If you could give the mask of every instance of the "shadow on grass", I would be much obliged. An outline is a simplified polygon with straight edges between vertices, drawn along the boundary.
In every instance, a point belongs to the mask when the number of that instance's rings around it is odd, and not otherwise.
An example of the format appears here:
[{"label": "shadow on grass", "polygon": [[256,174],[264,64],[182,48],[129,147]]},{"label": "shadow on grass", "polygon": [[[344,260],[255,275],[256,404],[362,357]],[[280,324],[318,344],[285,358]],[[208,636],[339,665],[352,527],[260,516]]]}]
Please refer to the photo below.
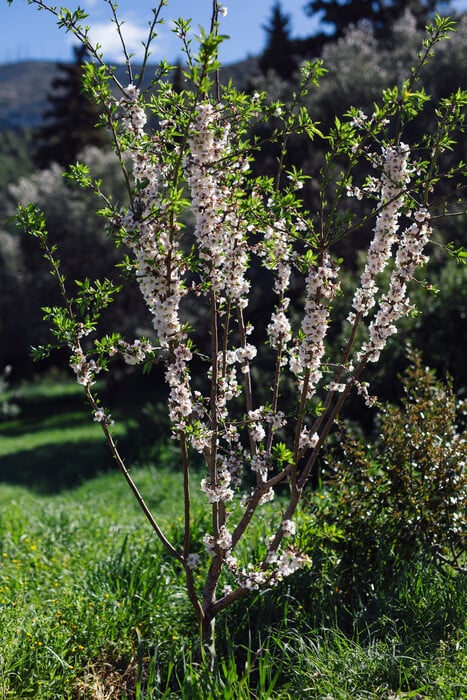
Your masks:
[{"label": "shadow on grass", "polygon": [[53,444],[44,444],[31,449],[20,450],[0,457],[0,482],[25,486],[36,492],[50,494],[74,487],[86,480],[115,467],[106,445],[101,439]]},{"label": "shadow on grass", "polygon": [[[116,468],[100,426],[93,419],[88,405],[79,386],[68,382],[39,382],[21,388],[16,402],[20,410],[18,416],[0,423],[0,482],[24,486],[40,493],[54,493],[75,487],[99,474]],[[112,414],[116,421],[113,433],[123,456],[130,461],[139,460],[142,447],[132,416],[136,406],[142,406],[150,395],[149,386],[134,386],[129,382],[118,387],[112,402]],[[101,388],[105,405],[107,405],[104,384]]]},{"label": "shadow on grass", "polygon": [[16,437],[28,433],[41,432],[48,428],[65,428],[90,422],[91,417],[89,408],[81,395],[67,395],[50,398],[29,398],[16,401],[20,409],[18,418],[3,422],[0,431],[1,435],[8,437]]}]

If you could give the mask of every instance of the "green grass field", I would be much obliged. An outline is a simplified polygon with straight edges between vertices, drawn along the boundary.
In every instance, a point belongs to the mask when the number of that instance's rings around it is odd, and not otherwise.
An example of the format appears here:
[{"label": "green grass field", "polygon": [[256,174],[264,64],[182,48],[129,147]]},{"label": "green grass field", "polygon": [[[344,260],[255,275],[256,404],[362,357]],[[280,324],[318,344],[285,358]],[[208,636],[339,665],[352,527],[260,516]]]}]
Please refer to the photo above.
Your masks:
[{"label": "green grass field", "polygon": [[[43,385],[20,393],[20,416],[0,426],[0,698],[47,700],[68,698],[127,699],[159,698],[216,699],[316,698],[320,700],[430,698],[438,700],[467,700],[467,581],[462,576],[410,561],[390,592],[373,590],[372,615],[345,609],[334,589],[332,551],[320,568],[298,574],[273,591],[265,591],[227,611],[218,621],[218,663],[213,671],[194,661],[198,633],[184,590],[181,568],[163,553],[127,487],[106,456],[99,427],[89,419],[80,392],[73,386]],[[136,482],[175,543],[181,532],[182,490],[176,452],[162,448],[158,464],[134,469]],[[194,512],[199,538],[203,530],[202,499],[194,479]]]}]

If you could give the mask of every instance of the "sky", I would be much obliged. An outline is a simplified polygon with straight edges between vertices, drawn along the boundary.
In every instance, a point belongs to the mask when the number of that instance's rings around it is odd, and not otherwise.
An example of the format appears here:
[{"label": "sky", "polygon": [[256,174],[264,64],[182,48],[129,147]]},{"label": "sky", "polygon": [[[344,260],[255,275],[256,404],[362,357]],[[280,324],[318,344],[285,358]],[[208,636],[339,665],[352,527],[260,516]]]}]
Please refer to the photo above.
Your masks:
[{"label": "sky", "polygon": [[[55,19],[46,11],[38,11],[34,5],[28,5],[25,0],[14,0],[9,7],[6,0],[0,0],[0,64],[33,59],[38,60],[67,61],[72,59],[72,46],[76,43],[71,36],[57,28]],[[262,52],[266,41],[266,34],[263,26],[270,21],[274,0],[225,0],[227,15],[221,18],[221,32],[230,36],[229,40],[223,43],[220,54],[221,63],[228,64]],[[162,13],[167,23],[158,27],[158,36],[153,45],[152,60],[157,61],[164,58],[173,63],[182,56],[179,41],[171,31],[171,20],[180,17],[192,19],[193,34],[197,34],[198,25],[208,26],[213,0],[169,0]],[[111,12],[107,0],[69,0],[51,0],[50,4],[60,6],[64,5],[70,9],[80,6],[90,14],[87,23],[93,27],[93,40],[101,44],[105,58],[109,61],[121,60],[121,50],[115,28],[110,19]],[[119,17],[124,20],[123,33],[128,47],[134,52],[136,61],[142,50],[141,43],[147,37],[148,23],[152,17],[151,8],[158,6],[158,0],[118,0]],[[304,11],[305,0],[281,0],[282,11],[290,17],[291,34],[294,38],[309,36],[317,30],[318,18],[309,18]],[[461,11],[467,10],[467,0],[454,0],[452,6]]]},{"label": "sky", "polygon": [[[54,18],[47,12],[38,10],[24,0],[14,0],[9,7],[6,0],[0,0],[0,64],[32,59],[51,60],[71,60],[73,39],[57,28]],[[231,37],[222,47],[220,59],[224,63],[231,63],[261,52],[265,44],[266,34],[262,26],[269,21],[274,0],[225,0],[227,15],[221,18],[221,32]],[[197,34],[199,25],[208,27],[213,0],[169,0],[162,13],[167,22],[158,28],[158,37],[153,46],[153,59],[174,61],[181,56],[179,40],[171,31],[171,20],[181,17],[192,19],[193,34]],[[93,39],[98,41],[103,48],[106,59],[114,61],[121,58],[121,48],[113,25],[110,20],[111,11],[106,0],[50,0],[52,5],[76,8],[79,4],[89,15],[88,24],[94,27]],[[123,30],[126,42],[137,55],[141,50],[141,43],[147,36],[148,22],[152,17],[151,8],[158,6],[158,0],[118,0],[119,15],[126,21]],[[307,0],[280,0],[283,11],[290,16],[292,35],[298,37],[312,34],[317,25],[316,21],[306,16],[303,9]]]}]

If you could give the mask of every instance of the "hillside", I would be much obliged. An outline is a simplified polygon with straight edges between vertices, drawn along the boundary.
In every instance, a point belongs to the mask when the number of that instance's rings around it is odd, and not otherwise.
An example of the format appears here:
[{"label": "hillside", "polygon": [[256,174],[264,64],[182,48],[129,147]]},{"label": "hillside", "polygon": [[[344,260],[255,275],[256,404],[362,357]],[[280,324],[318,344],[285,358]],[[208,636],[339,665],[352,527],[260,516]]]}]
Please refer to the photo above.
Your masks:
[{"label": "hillside", "polygon": [[[25,61],[0,66],[0,130],[34,127],[41,123],[52,81],[57,74],[57,64],[52,62],[36,61]],[[258,62],[256,58],[251,58],[233,65],[224,67],[223,71],[223,80],[230,78],[241,88],[249,77],[258,73]],[[117,66],[117,74],[126,83],[124,66]],[[150,66],[146,75],[151,76]]]},{"label": "hillside", "polygon": [[35,126],[40,122],[51,83],[57,72],[56,64],[49,62],[35,61],[24,62],[0,66],[0,129],[13,129]]}]

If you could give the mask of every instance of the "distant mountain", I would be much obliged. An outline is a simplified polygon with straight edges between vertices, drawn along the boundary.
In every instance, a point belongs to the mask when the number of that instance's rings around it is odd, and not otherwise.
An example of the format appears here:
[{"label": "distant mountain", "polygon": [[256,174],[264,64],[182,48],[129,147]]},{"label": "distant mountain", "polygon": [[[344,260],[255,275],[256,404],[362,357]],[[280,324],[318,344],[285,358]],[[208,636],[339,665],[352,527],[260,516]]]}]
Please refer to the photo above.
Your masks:
[{"label": "distant mountain", "polygon": [[16,129],[36,126],[41,120],[46,104],[46,97],[49,92],[51,83],[57,73],[56,63],[41,61],[28,61],[0,66],[0,129]]},{"label": "distant mountain", "polygon": [[[58,71],[56,63],[43,61],[24,61],[0,66],[0,130],[36,127],[42,120],[42,116],[46,108],[47,98],[51,88],[51,84]],[[222,69],[222,80],[231,78],[239,88],[244,87],[249,78],[259,73],[257,58],[250,58]],[[125,66],[117,66],[117,75],[125,84]],[[149,66],[146,73],[150,77],[151,72]]]}]

